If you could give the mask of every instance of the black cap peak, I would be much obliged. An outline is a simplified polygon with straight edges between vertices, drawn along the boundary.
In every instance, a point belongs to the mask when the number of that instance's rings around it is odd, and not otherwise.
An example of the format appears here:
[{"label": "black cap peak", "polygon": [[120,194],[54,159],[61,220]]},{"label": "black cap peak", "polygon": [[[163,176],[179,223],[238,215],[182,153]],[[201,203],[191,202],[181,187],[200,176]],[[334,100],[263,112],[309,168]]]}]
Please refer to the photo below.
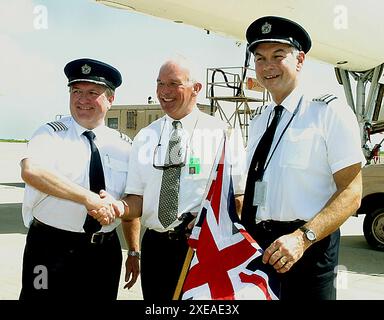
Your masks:
[{"label": "black cap peak", "polygon": [[110,65],[100,61],[92,59],[86,58],[82,58],[70,62],[64,67],[64,72],[68,79],[68,86],[75,82],[90,82],[106,86],[114,90],[121,85],[122,81],[122,77],[120,73],[117,69]]}]

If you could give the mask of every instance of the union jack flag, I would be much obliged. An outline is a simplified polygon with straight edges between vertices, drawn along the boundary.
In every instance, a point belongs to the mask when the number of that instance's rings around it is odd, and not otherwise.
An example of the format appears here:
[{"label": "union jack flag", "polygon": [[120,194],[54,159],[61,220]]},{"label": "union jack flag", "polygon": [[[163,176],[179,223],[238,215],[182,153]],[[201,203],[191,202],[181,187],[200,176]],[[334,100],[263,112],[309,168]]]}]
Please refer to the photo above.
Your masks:
[{"label": "union jack flag", "polygon": [[229,158],[229,151],[226,157],[226,138],[224,137],[218,159],[215,165],[216,170],[212,173],[210,189],[203,203],[191,235],[189,239],[189,244],[194,250],[194,255],[184,283],[182,299],[217,300],[243,300],[247,299],[258,300],[278,300],[278,282],[274,275],[267,275],[272,272],[271,266],[262,264],[262,251],[260,247],[239,222],[236,212],[234,195]]}]

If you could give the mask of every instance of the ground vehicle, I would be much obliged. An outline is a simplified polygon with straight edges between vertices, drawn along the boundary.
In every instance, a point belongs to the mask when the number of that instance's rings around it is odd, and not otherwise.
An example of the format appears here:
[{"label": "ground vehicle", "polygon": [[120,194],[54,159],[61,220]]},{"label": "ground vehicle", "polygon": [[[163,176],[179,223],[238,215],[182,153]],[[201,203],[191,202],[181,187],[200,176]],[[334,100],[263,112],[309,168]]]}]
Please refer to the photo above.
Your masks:
[{"label": "ground vehicle", "polygon": [[363,226],[364,235],[367,241],[374,249],[384,251],[384,164],[371,164],[366,166],[362,169],[363,181],[363,195],[361,205],[355,215],[365,214]]}]

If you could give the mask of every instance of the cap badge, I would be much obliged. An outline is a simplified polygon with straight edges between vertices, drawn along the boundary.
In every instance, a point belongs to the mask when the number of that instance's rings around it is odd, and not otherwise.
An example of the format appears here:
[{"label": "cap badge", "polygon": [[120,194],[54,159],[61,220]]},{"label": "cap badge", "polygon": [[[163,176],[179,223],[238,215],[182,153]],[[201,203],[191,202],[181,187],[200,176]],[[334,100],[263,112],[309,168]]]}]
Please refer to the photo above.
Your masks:
[{"label": "cap badge", "polygon": [[88,65],[86,64],[82,66],[81,69],[83,74],[89,74],[91,71],[91,67]]},{"label": "cap badge", "polygon": [[266,34],[271,32],[272,25],[267,22],[266,21],[264,25],[262,25],[261,30],[262,34]]}]

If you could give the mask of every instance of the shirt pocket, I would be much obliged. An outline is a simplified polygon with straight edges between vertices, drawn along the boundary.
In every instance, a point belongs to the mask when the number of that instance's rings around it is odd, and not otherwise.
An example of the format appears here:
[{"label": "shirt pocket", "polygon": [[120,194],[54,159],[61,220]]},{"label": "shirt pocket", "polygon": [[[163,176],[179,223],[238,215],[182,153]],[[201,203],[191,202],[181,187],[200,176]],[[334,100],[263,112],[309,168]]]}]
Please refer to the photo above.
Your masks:
[{"label": "shirt pocket", "polygon": [[104,158],[105,174],[107,179],[106,182],[106,188],[111,192],[113,196],[117,197],[121,197],[124,193],[127,179],[128,167],[128,161],[125,162],[114,158],[108,155],[105,155]]},{"label": "shirt pocket", "polygon": [[280,160],[280,167],[287,167],[299,169],[307,169],[311,160],[313,142],[315,131],[311,128],[304,129],[288,128],[283,137],[282,142],[282,150]]}]

